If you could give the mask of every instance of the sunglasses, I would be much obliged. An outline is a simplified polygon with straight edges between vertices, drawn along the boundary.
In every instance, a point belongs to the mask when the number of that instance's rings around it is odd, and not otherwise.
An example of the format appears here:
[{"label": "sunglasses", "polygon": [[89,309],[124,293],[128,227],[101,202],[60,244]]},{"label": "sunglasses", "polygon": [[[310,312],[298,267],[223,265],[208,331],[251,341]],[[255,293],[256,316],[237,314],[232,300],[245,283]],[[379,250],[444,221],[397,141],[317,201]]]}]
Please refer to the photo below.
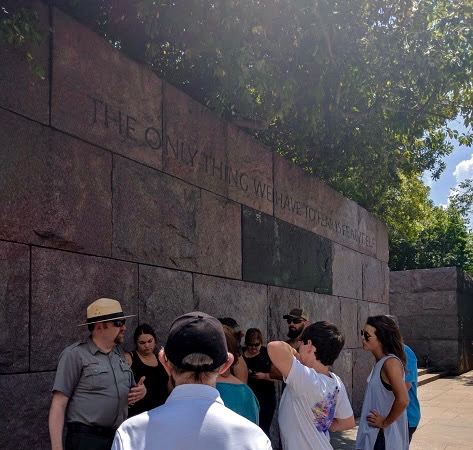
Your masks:
[{"label": "sunglasses", "polygon": [[115,327],[119,328],[125,325],[125,319],[117,319],[119,320],[114,320],[110,321]]},{"label": "sunglasses", "polygon": [[367,331],[363,330],[361,330],[361,336],[365,338],[364,339],[368,342],[371,337],[372,337]]},{"label": "sunglasses", "polygon": [[250,348],[258,348],[261,344],[262,343],[257,343],[255,344],[247,344],[246,346]]},{"label": "sunglasses", "polygon": [[287,324],[292,324],[290,323],[299,324],[301,323],[303,319],[297,318],[288,318],[287,320]]}]

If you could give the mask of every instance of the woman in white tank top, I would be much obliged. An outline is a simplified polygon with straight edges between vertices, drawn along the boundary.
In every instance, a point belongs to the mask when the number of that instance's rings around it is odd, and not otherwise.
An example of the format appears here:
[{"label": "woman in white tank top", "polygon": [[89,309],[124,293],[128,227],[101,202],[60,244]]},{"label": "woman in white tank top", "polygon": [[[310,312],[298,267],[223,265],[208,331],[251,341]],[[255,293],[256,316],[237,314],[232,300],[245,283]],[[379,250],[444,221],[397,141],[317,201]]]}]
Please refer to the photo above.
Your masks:
[{"label": "woman in white tank top", "polygon": [[406,386],[404,380],[404,371],[406,360],[402,339],[398,328],[393,320],[385,315],[369,317],[361,333],[363,349],[372,353],[375,358],[376,362],[368,378],[368,383],[365,394],[356,443],[356,450],[408,450],[409,446],[407,417],[406,410],[409,400]]}]

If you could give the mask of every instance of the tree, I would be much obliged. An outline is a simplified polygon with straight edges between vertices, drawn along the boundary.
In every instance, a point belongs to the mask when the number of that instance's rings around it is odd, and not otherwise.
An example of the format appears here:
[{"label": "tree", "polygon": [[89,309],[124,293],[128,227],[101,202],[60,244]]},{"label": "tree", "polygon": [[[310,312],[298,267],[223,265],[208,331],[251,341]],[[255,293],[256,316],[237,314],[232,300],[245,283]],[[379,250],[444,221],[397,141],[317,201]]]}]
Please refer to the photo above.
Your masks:
[{"label": "tree", "polygon": [[467,126],[472,121],[473,89],[471,78],[473,0],[454,2],[450,0],[401,1],[370,0],[188,0],[184,3],[166,0],[142,0],[133,2],[122,0],[106,0],[87,2],[74,0],[71,12],[100,30],[115,45],[150,65],[156,73],[231,120],[244,125],[271,148],[286,156],[339,191],[375,213],[382,209],[382,201],[388,190],[400,184],[400,175],[420,174],[428,169],[436,178],[444,168],[443,157],[453,150],[447,138],[457,138],[464,144],[471,144],[472,134],[462,135],[448,127],[448,121],[460,115]]}]

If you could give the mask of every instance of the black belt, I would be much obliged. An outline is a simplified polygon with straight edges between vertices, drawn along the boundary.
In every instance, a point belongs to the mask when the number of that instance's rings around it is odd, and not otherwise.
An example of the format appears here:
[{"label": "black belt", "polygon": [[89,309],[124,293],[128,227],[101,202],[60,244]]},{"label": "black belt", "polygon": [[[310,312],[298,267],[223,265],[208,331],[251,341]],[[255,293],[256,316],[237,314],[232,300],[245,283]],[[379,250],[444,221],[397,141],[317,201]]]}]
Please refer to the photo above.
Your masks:
[{"label": "black belt", "polygon": [[77,422],[71,422],[67,423],[67,427],[68,431],[73,432],[89,434],[106,437],[114,437],[116,430],[116,428],[105,427],[101,426],[93,426],[87,425]]}]

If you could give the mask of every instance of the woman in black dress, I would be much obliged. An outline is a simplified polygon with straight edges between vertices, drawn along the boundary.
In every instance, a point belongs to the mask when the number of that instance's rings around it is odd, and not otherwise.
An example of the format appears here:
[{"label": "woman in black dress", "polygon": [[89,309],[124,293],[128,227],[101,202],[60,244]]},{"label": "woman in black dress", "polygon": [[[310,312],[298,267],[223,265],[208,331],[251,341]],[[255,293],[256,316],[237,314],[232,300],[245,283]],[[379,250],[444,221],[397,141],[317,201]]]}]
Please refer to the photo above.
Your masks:
[{"label": "woman in black dress", "polygon": [[152,328],[146,324],[141,324],[136,329],[134,335],[134,339],[136,350],[125,353],[126,359],[131,368],[134,375],[135,381],[139,381],[143,375],[145,378],[144,384],[147,390],[146,396],[140,401],[129,407],[129,417],[136,415],[154,408],[163,404],[169,395],[168,376],[164,368],[159,362],[155,354],[156,342],[156,336]]},{"label": "woman in black dress", "polygon": [[276,380],[270,379],[269,372],[271,365],[271,361],[268,355],[267,348],[263,345],[263,339],[261,331],[256,328],[251,328],[247,330],[245,337],[245,346],[243,356],[248,367],[249,372],[248,385],[253,391],[259,401],[260,407],[259,425],[268,436],[276,405],[275,385],[274,384]]}]

